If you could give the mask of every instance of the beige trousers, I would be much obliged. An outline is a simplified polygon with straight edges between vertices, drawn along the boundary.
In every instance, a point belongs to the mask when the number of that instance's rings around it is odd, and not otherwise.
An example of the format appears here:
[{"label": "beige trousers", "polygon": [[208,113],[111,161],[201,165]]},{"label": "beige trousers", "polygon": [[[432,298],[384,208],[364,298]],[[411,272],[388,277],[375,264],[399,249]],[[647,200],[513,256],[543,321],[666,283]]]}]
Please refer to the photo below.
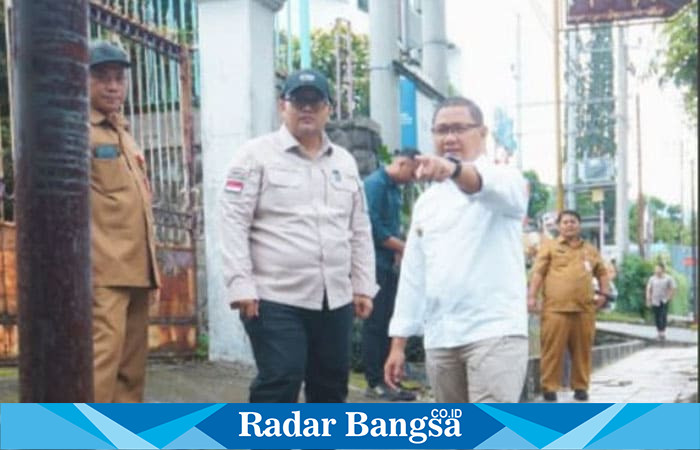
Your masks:
[{"label": "beige trousers", "polygon": [[145,383],[145,372],[148,349],[147,331],[148,321],[148,303],[150,288],[111,288],[95,287],[93,294],[93,321],[95,402],[142,402]]},{"label": "beige trousers", "polygon": [[518,402],[524,385],[528,359],[528,339],[523,336],[506,336],[487,339],[463,346],[452,348],[426,349],[426,369],[437,403],[485,403]]}]

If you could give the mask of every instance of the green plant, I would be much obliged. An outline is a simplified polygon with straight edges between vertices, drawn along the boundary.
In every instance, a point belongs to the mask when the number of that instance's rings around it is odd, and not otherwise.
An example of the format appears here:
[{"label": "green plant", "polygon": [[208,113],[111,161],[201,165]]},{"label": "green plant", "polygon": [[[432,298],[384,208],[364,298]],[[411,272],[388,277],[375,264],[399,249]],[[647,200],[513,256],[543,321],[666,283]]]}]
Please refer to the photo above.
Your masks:
[{"label": "green plant", "polygon": [[195,352],[195,358],[198,360],[207,360],[208,358],[209,342],[209,338],[208,334],[204,333],[200,333],[197,337],[197,342]]},{"label": "green plant", "polygon": [[648,279],[653,274],[653,262],[647,261],[636,255],[626,255],[623,260],[616,278],[616,286],[618,290],[618,297],[616,303],[616,310],[623,312],[635,313],[641,317],[646,318],[647,310],[645,303],[645,290]]}]

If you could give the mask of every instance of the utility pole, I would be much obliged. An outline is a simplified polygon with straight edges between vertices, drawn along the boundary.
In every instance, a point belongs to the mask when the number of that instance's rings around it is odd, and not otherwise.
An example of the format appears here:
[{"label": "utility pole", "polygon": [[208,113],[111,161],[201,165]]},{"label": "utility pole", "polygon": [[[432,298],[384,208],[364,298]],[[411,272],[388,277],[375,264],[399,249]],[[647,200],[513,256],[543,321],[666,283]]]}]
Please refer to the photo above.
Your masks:
[{"label": "utility pole", "polygon": [[578,75],[573,70],[574,65],[572,61],[576,51],[576,41],[577,29],[569,29],[566,34],[567,38],[567,48],[565,64],[566,70],[567,87],[566,94],[566,122],[567,120],[566,145],[566,208],[576,210],[576,192],[574,188],[576,183],[576,130],[577,108],[578,99],[576,89],[576,80]]},{"label": "utility pole", "polygon": [[617,141],[616,156],[617,178],[616,191],[615,240],[617,251],[617,261],[622,262],[624,255],[628,252],[629,238],[627,167],[627,137],[628,127],[627,98],[627,50],[625,36],[625,28],[621,25],[618,29],[616,70],[617,68],[617,97],[616,108],[617,124],[616,135]]},{"label": "utility pole", "polygon": [[15,57],[12,62],[17,118],[15,122],[17,184],[16,189],[17,254],[20,352],[19,360],[20,402],[89,402],[93,400],[93,359],[90,242],[89,187],[87,64],[88,60],[88,0],[34,0],[16,2],[13,11]]},{"label": "utility pole", "polygon": [[640,111],[640,97],[638,92],[635,96],[636,126],[637,154],[638,165],[637,163],[638,189],[638,195],[637,204],[638,222],[637,226],[639,253],[641,258],[645,259],[645,243],[646,241],[644,233],[645,228],[644,219],[644,210],[645,206],[643,193],[642,174],[642,153],[641,134]]},{"label": "utility pole", "polygon": [[556,207],[559,212],[564,209],[564,200],[562,174],[562,168],[563,164],[562,160],[561,141],[561,110],[560,77],[560,36],[560,10],[559,6],[560,0],[554,0],[554,18],[553,22],[554,28],[554,78],[555,100],[555,141],[556,163],[556,173],[557,177],[556,186]]}]

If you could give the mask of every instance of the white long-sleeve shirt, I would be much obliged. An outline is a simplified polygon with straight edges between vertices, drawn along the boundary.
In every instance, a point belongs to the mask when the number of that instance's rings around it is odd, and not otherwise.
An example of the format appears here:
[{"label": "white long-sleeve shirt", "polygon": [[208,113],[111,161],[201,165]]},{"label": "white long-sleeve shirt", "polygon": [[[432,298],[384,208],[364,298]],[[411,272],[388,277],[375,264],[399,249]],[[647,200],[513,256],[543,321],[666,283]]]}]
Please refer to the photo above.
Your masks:
[{"label": "white long-sleeve shirt", "polygon": [[414,206],[412,221],[404,254],[394,312],[388,332],[393,337],[405,337],[423,334],[425,348],[449,348],[463,345],[489,338],[512,335],[527,336],[526,281],[522,239],[522,220],[526,213],[528,195],[525,180],[517,170],[506,166],[491,164],[483,156],[473,163],[482,178],[482,189],[476,194],[466,194],[451,180],[435,183],[422,194]]}]

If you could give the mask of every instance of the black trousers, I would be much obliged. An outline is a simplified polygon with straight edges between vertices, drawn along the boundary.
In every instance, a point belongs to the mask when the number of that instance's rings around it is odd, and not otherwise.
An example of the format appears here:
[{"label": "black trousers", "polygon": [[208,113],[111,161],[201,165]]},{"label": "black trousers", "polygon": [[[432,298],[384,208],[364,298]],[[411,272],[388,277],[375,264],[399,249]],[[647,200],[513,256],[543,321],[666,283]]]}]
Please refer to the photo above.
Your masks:
[{"label": "black trousers", "polygon": [[258,372],[250,387],[249,401],[255,403],[290,403],[297,402],[302,383],[304,381],[306,401],[314,403],[335,402],[345,402],[348,392],[349,365],[353,311],[352,303],[330,311],[325,300],[323,311],[309,310],[261,299],[259,306],[259,317],[243,320],[245,329],[251,341]]},{"label": "black trousers", "polygon": [[390,339],[388,335],[388,327],[394,308],[398,279],[398,275],[391,269],[377,269],[376,274],[380,289],[373,302],[373,310],[370,316],[364,321],[362,331],[362,354],[366,380],[369,386],[373,387],[382,382],[384,378],[383,366],[388,355],[390,344]]},{"label": "black trousers", "polygon": [[657,330],[661,332],[665,331],[667,322],[668,303],[662,303],[658,306],[651,306],[655,317],[655,322]]}]

